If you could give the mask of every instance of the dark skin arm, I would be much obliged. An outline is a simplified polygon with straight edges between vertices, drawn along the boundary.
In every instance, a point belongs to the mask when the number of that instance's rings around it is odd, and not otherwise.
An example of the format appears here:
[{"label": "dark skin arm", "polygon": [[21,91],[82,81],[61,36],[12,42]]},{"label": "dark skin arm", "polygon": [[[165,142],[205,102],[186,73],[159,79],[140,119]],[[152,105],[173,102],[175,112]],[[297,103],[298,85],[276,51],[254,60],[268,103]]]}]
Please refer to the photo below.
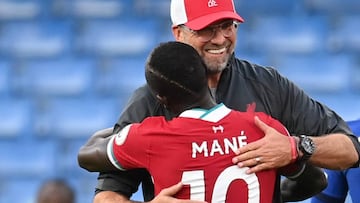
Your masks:
[{"label": "dark skin arm", "polygon": [[284,202],[292,202],[301,201],[309,198],[319,193],[327,187],[327,180],[325,175],[322,169],[313,166],[309,164],[306,164],[305,170],[300,176],[295,179],[286,179],[282,180],[281,185],[281,194]]},{"label": "dark skin arm", "polygon": [[106,150],[107,144],[112,136],[113,132],[113,128],[109,128],[98,131],[90,137],[88,141],[80,149],[78,155],[78,162],[79,166],[91,172],[107,172],[117,170],[112,164],[108,158],[107,159],[107,154]]}]

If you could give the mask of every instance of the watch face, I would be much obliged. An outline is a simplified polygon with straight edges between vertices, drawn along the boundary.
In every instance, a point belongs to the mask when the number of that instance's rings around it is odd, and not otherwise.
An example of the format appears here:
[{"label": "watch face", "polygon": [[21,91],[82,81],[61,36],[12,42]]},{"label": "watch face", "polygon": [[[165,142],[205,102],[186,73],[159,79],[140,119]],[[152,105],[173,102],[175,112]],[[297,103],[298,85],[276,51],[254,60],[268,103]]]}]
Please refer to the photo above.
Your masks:
[{"label": "watch face", "polygon": [[313,153],[315,149],[315,145],[311,138],[305,137],[302,140],[302,144],[301,144],[305,152],[309,154],[313,154]]}]

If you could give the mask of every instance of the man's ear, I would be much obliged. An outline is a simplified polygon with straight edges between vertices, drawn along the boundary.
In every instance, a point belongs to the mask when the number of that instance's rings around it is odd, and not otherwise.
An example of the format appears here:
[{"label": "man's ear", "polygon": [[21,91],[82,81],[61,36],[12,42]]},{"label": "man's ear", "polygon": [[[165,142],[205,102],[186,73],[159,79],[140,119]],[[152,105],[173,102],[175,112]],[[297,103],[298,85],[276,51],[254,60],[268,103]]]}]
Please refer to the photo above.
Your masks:
[{"label": "man's ear", "polygon": [[181,38],[182,32],[179,26],[172,26],[172,32],[174,37],[176,41],[181,41]]},{"label": "man's ear", "polygon": [[168,101],[166,97],[164,96],[160,96],[158,93],[156,96],[157,98],[165,107],[168,106]]}]

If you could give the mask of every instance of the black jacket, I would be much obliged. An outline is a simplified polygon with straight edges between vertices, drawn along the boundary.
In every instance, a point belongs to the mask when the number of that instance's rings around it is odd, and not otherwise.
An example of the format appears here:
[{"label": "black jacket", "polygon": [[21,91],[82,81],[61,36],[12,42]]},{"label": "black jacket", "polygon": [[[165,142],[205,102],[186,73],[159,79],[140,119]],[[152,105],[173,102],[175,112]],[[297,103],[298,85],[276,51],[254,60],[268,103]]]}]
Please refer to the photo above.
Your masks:
[{"label": "black jacket", "polygon": [[[286,78],[280,75],[275,69],[252,64],[247,61],[236,59],[233,55],[227,67],[222,74],[216,92],[216,101],[224,103],[227,107],[244,112],[250,104],[256,104],[256,111],[260,111],[265,112],[283,123],[291,134],[296,135],[304,134],[313,136],[322,135],[330,133],[341,132],[353,137],[353,141],[360,154],[360,147],[356,139],[352,134],[346,123],[334,112],[324,105],[312,99],[293,83]],[[144,85],[136,90],[130,99],[113,131],[117,131],[129,123],[141,122],[145,117],[159,115],[165,115],[169,120],[173,115],[161,105],[151,92],[148,86]],[[107,190],[119,192],[125,195],[129,196],[137,190],[139,183],[143,181],[143,189],[145,202],[149,200],[153,197],[153,188],[149,174],[144,170],[141,169],[133,171],[112,173],[104,173],[100,174],[97,188],[98,191]],[[280,188],[278,184],[277,191],[274,195],[274,203],[282,202],[280,196]],[[280,176],[277,183],[280,184]]]}]

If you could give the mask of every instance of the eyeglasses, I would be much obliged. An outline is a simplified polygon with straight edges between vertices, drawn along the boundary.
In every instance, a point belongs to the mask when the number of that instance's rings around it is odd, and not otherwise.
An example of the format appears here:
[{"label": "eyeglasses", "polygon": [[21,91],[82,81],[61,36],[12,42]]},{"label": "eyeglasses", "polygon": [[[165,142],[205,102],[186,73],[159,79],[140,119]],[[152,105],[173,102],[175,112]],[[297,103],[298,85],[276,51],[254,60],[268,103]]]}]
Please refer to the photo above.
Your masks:
[{"label": "eyeglasses", "polygon": [[237,29],[239,23],[235,21],[226,21],[220,24],[206,27],[200,30],[193,30],[185,25],[184,24],[180,25],[180,27],[185,29],[197,36],[198,36],[201,41],[203,42],[207,42],[211,40],[214,36],[217,30],[220,30],[223,36],[225,37],[229,37],[233,35],[235,30],[236,29]]}]

